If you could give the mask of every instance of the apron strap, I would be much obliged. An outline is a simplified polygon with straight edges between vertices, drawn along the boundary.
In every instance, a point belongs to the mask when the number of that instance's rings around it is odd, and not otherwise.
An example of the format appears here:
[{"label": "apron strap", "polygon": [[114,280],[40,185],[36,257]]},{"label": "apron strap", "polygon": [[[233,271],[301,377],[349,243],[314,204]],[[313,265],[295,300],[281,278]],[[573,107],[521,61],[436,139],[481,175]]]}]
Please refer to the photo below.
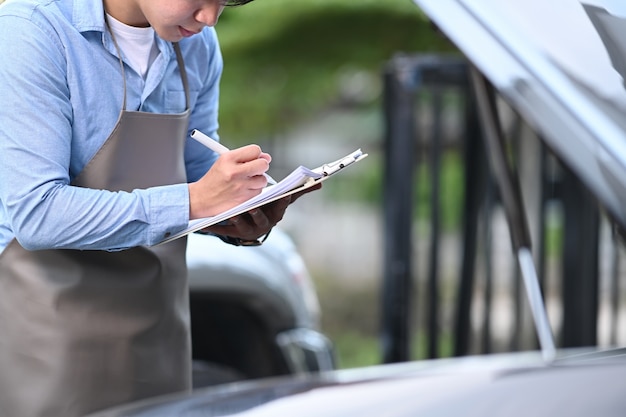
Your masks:
[{"label": "apron strap", "polygon": [[[173,42],[172,44],[174,49],[185,94],[185,110],[189,110],[190,106],[188,81],[183,57],[178,42]],[[122,110],[126,110],[126,102],[127,90],[124,65],[122,58],[122,54],[114,33],[111,28],[107,17],[105,13],[105,22],[114,44],[120,65],[123,82],[123,97]]]},{"label": "apron strap", "polygon": [[178,42],[174,42],[173,45],[176,55],[178,65],[181,76],[182,81],[185,94],[186,105],[185,110],[187,110],[190,108],[189,95],[189,89],[187,76],[184,62],[181,50]]},{"label": "apron strap", "polygon": [[124,64],[122,58],[122,54],[114,33],[110,26],[108,18],[105,11],[104,21],[105,19],[106,26],[110,34],[117,53],[118,59],[120,65],[123,82],[123,97],[122,110],[126,110],[126,93],[127,89],[126,82]]}]

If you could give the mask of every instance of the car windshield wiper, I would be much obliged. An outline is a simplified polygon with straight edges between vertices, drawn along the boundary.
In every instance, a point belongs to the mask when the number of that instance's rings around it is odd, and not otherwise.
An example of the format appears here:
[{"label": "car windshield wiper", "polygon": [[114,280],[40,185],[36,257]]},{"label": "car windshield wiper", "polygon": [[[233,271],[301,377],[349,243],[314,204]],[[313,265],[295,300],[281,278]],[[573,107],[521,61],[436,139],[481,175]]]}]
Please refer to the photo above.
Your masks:
[{"label": "car windshield wiper", "polygon": [[524,282],[537,332],[542,355],[546,361],[552,361],[555,357],[556,351],[554,338],[550,326],[531,250],[531,241],[527,219],[525,215],[519,183],[514,175],[506,157],[503,133],[496,107],[494,88],[479,71],[476,67],[470,66],[471,81],[475,92],[479,118],[491,167],[498,187],[509,227],[513,247]]}]

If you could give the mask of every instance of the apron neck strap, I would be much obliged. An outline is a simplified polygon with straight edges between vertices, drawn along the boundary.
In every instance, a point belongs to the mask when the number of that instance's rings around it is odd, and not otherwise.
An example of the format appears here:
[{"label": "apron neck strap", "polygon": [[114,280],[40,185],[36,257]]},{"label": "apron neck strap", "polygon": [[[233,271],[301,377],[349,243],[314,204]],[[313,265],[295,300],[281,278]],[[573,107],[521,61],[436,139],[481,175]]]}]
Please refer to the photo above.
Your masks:
[{"label": "apron neck strap", "polygon": [[[187,76],[183,58],[178,42],[173,42],[172,44],[174,49],[185,94],[185,112],[190,108],[189,93],[189,89]],[[127,89],[124,64],[122,58],[122,54],[114,33],[111,28],[107,17],[105,13],[105,23],[110,34],[117,53],[120,65],[123,82],[123,97],[122,110],[126,110],[126,103]]]},{"label": "apron neck strap", "polygon": [[173,42],[172,44],[176,55],[177,61],[182,82],[185,94],[185,99],[186,103],[185,110],[187,110],[190,108],[189,95],[189,89],[187,76],[184,62],[180,47],[178,42]]}]

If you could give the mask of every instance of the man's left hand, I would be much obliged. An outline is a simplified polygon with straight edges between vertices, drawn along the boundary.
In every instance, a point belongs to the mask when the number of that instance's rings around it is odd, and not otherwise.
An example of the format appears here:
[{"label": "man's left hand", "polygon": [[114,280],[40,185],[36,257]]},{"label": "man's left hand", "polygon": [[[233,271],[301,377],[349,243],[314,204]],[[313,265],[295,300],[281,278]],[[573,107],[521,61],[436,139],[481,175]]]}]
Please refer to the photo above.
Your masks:
[{"label": "man's left hand", "polygon": [[203,231],[209,233],[241,239],[243,241],[253,241],[267,234],[278,222],[282,220],[288,206],[297,200],[298,198],[307,193],[321,188],[322,184],[318,184],[305,190],[277,200],[273,202],[234,217],[230,218],[227,224],[220,224],[207,227]]}]

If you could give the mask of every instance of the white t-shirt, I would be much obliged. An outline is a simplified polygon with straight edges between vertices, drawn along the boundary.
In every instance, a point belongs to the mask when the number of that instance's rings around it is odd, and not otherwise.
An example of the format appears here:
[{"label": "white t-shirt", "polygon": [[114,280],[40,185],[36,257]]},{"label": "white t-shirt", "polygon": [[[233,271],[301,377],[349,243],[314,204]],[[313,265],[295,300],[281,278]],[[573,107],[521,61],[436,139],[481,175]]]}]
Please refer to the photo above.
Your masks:
[{"label": "white t-shirt", "polygon": [[114,35],[117,43],[124,57],[131,67],[145,79],[147,73],[151,65],[159,54],[159,51],[155,41],[155,33],[152,27],[135,27],[127,25],[107,14],[107,18],[109,23],[110,28]]}]

